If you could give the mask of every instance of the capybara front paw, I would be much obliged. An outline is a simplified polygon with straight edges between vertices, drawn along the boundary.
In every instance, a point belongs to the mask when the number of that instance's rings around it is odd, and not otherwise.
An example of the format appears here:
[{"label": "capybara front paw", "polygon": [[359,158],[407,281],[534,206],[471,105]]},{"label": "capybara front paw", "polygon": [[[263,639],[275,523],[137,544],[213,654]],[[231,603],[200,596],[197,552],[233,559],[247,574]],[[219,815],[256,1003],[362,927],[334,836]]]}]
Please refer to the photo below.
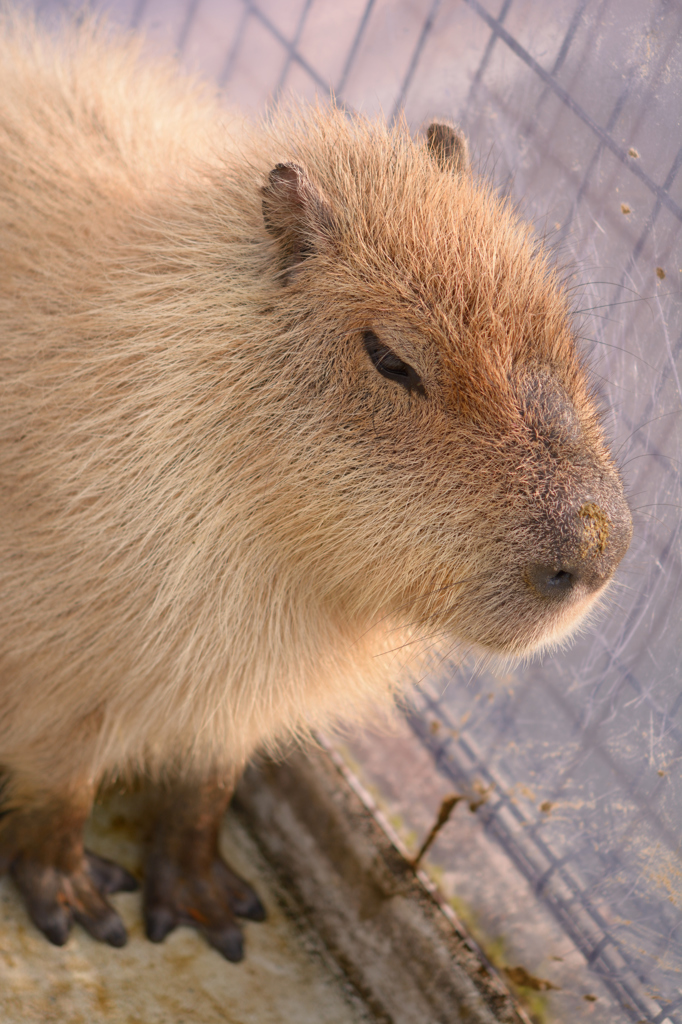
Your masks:
[{"label": "capybara front paw", "polygon": [[260,921],[265,919],[265,910],[254,890],[244,881],[231,871],[220,857],[215,857],[204,870],[184,871],[181,866],[160,858],[153,858],[148,865],[145,887],[144,912],[147,937],[152,941],[161,942],[177,925],[188,925],[200,931],[211,945],[229,961],[239,962],[244,954],[242,931],[234,918],[238,916]]},{"label": "capybara front paw", "polygon": [[70,872],[21,856],[13,862],[10,872],[23,897],[31,919],[52,943],[60,946],[65,944],[74,921],[82,925],[93,938],[116,947],[123,947],[127,941],[127,932],[119,916],[104,896],[119,891],[133,891],[138,887],[135,878],[124,869],[105,859],[86,851],[78,867]]}]

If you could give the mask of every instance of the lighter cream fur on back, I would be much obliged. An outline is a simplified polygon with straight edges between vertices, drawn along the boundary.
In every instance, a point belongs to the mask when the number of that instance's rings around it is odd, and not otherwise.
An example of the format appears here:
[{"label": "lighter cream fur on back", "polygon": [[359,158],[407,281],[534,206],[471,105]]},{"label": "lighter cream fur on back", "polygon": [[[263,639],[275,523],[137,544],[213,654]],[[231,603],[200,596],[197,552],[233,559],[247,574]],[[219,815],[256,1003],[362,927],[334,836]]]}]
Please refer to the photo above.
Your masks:
[{"label": "lighter cream fur on back", "polygon": [[280,377],[265,387],[251,352],[269,343],[250,308],[268,303],[264,279],[274,246],[262,228],[259,192],[262,176],[283,154],[275,136],[247,136],[207,87],[179,77],[174,65],[141,60],[139,44],[93,28],[64,36],[59,43],[9,18],[0,45],[0,311],[2,518],[0,751],[13,768],[57,781],[85,772],[94,779],[129,765],[157,767],[174,759],[239,765],[258,746],[356,711],[392,689],[396,659],[380,654],[397,643],[317,585],[321,567],[300,542],[301,523],[316,520],[298,473],[287,474],[287,448],[299,446],[314,426],[289,408],[281,421],[273,413],[287,397]]}]

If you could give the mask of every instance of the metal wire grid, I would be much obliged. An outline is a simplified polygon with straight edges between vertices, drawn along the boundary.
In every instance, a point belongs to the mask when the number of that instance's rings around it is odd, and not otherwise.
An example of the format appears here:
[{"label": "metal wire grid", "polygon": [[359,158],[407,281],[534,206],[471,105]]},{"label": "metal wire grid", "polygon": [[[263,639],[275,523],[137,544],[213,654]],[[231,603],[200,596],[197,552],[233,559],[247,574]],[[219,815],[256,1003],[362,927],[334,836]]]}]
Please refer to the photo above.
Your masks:
[{"label": "metal wire grid", "polygon": [[[492,794],[478,813],[482,820],[540,896],[633,1021],[682,1024],[682,995],[652,994],[651,981],[641,963],[617,936],[569,855],[558,856],[540,834],[537,818],[527,815],[506,794],[510,786],[490,771],[469,732],[459,735],[447,699],[428,686],[414,700],[407,713],[410,727],[432,755],[434,766],[460,788],[470,787],[473,779],[483,780]],[[614,137],[613,130],[632,93],[633,75],[628,73],[603,128],[557,79],[592,0],[578,0],[550,71],[545,69],[505,26],[515,0],[504,0],[496,17],[478,0],[463,0],[491,32],[459,116],[464,125],[474,113],[479,92],[498,47],[507,47],[544,86],[537,105],[551,94],[589,130],[596,144],[558,236],[564,238],[587,192],[604,149],[644,185],[653,203],[644,226],[626,260],[610,301],[617,304],[663,209],[682,223],[682,209],[671,193],[682,163],[682,145],[677,152],[661,184],[654,180]],[[378,1],[368,0],[356,15],[356,28],[335,81],[329,81],[298,48],[315,0],[303,0],[293,31],[288,36],[260,3],[242,0],[238,20],[216,79],[228,92],[250,23],[258,22],[280,46],[285,57],[271,93],[274,97],[285,88],[290,70],[296,66],[323,95],[332,89],[340,102],[344,102],[346,88]],[[682,730],[674,723],[682,705],[682,691],[670,707],[663,706],[619,652],[637,626],[649,599],[642,593],[632,606],[615,643],[600,639],[603,662],[597,673],[592,652],[592,671],[603,680],[619,680],[651,715],[659,733],[666,733],[675,743],[674,757],[682,757]],[[641,817],[669,849],[679,853],[680,838],[656,813],[651,793],[645,794],[605,745],[599,745],[598,721],[589,721],[592,705],[580,721],[562,691],[544,676],[543,686],[548,686],[571,731],[613,771]],[[424,13],[402,78],[396,91],[390,117],[395,118],[406,104],[440,9],[448,6],[443,0],[418,5]],[[176,9],[175,50],[182,56],[203,0],[192,0],[188,3],[166,5],[164,18]],[[651,571],[667,577],[682,576],[679,554],[679,530],[672,530]],[[679,487],[679,471],[649,437],[642,445]],[[136,0],[127,17],[132,28],[149,21],[154,0]],[[638,422],[654,416],[666,379],[662,374]],[[667,906],[664,927],[673,938],[680,927],[680,913]],[[597,851],[604,872],[614,872],[618,857],[611,849],[607,855]],[[682,334],[668,348],[673,375],[682,350]],[[620,421],[634,433],[639,424],[623,410]],[[500,726],[498,736],[514,728],[512,717]],[[120,19],[123,4],[108,4]],[[54,3],[38,4],[39,11],[54,9]],[[558,791],[562,778],[557,775],[552,783]],[[598,19],[606,5],[603,1],[595,15]],[[433,721],[443,727],[434,732]]]},{"label": "metal wire grid", "polygon": [[[656,200],[644,232],[634,248],[630,261],[636,260],[661,208],[665,207],[682,223],[682,207],[670,196],[670,189],[682,164],[682,146],[662,185],[653,180],[640,166],[629,159],[627,151],[612,138],[610,131],[628,98],[629,82],[619,97],[606,127],[602,128],[557,80],[556,76],[564,64],[579,25],[590,0],[579,0],[551,70],[547,71],[516,40],[504,27],[504,22],[514,0],[505,0],[498,16],[494,17],[478,0],[463,0],[490,28],[491,35],[473,80],[465,108],[469,107],[490,60],[496,43],[501,41],[528,67],[563,104],[591,130],[600,144],[610,150],[619,161],[644,183]],[[228,86],[249,20],[257,20],[284,49],[286,59],[273,92],[274,97],[283,89],[290,66],[296,63],[326,95],[331,89],[340,102],[344,103],[344,88],[366,31],[377,0],[367,0],[361,15],[340,76],[336,82],[330,81],[320,74],[299,51],[298,46],[307,19],[314,5],[314,0],[305,0],[293,35],[289,39],[254,0],[241,0],[242,11],[234,37],[226,54],[223,68],[217,79],[221,88]],[[393,104],[391,120],[402,110],[425,47],[443,0],[431,0]],[[191,0],[186,6],[176,41],[176,52],[182,57],[193,23],[201,7],[201,0]],[[130,26],[135,29],[141,25],[150,5],[150,0],[136,0],[130,19]],[[576,197],[578,203],[593,168],[589,167]],[[39,12],[53,5],[49,1],[37,4]]]},{"label": "metal wire grid", "polygon": [[[446,705],[431,694],[423,693],[411,706],[407,713],[409,725],[422,744],[428,749],[439,772],[451,780],[458,791],[469,791],[473,780],[482,781],[486,794],[486,802],[476,811],[487,831],[499,842],[515,865],[531,883],[536,894],[549,908],[585,958],[588,966],[598,974],[631,1019],[640,1022],[644,1020],[653,1024],[677,1024],[682,1018],[678,1013],[682,998],[674,1001],[666,1000],[663,1008],[646,992],[652,990],[650,980],[612,932],[612,926],[593,899],[571,857],[558,857],[538,832],[538,820],[525,814],[509,794],[513,789],[511,780],[501,780],[499,772],[491,773],[487,762],[467,735],[455,738],[457,722],[449,713]],[[612,851],[604,860],[604,870],[612,872],[619,868]],[[442,728],[435,734],[431,724],[437,721]]]},{"label": "metal wire grid", "polygon": [[[495,44],[501,41],[528,67],[563,104],[591,130],[600,143],[645,184],[656,200],[649,221],[630,258],[636,260],[661,208],[665,207],[682,223],[682,207],[670,196],[670,189],[682,164],[682,146],[661,186],[640,167],[629,159],[627,151],[615,141],[609,132],[627,100],[629,84],[624,89],[605,128],[601,127],[555,78],[565,61],[585,10],[592,0],[579,0],[551,70],[547,72],[504,27],[504,22],[514,0],[504,0],[499,14],[496,18],[477,0],[463,0],[490,28],[491,35],[473,79],[465,110],[470,106],[476,90],[490,62]],[[248,23],[252,19],[258,21],[284,49],[287,58],[272,93],[274,98],[282,90],[291,64],[297,64],[325,95],[331,90],[340,102],[344,103],[344,88],[366,31],[377,0],[367,0],[361,15],[340,76],[336,82],[325,79],[298,50],[301,34],[316,0],[305,0],[293,36],[288,38],[258,4],[250,0],[241,0],[241,14],[234,37],[226,53],[222,71],[218,76],[218,85],[224,89],[229,83]],[[402,110],[425,46],[444,0],[431,0],[393,104],[391,120]],[[193,24],[201,7],[202,0],[190,0],[182,5],[183,15],[175,43],[176,54],[182,57]],[[135,0],[129,21],[130,28],[140,28],[150,7],[150,0]],[[58,8],[69,9],[74,6],[68,1],[40,0],[35,6],[39,15]],[[575,199],[579,202],[591,173],[589,169]],[[110,1],[101,5],[113,9],[123,6]]]}]

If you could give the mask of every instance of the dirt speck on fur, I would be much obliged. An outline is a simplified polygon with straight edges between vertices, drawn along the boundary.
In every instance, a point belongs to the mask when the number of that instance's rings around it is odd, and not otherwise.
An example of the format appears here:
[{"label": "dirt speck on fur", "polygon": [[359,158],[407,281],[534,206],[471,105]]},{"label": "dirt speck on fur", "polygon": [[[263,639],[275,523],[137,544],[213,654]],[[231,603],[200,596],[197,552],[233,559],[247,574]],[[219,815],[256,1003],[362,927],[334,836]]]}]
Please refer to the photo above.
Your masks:
[{"label": "dirt speck on fur", "polygon": [[582,506],[578,513],[583,522],[585,557],[589,554],[603,554],[606,548],[611,528],[609,519],[605,512],[596,504],[591,501]]}]

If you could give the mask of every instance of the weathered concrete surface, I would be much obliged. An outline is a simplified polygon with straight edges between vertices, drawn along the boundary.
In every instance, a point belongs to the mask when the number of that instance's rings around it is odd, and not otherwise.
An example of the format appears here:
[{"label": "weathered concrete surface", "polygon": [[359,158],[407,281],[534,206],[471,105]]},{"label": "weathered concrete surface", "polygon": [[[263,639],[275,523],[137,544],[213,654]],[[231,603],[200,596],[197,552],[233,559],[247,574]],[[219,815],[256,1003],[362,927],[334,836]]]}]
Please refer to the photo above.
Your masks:
[{"label": "weathered concrete surface", "polygon": [[[348,992],[313,935],[296,925],[280,906],[278,886],[254,844],[232,812],[227,816],[221,839],[223,851],[233,865],[257,887],[270,915],[264,924],[245,924],[247,956],[238,966],[226,962],[189,928],[178,929],[161,945],[153,945],[143,935],[140,892],[111,897],[129,929],[129,944],[120,950],[96,943],[77,926],[65,948],[52,947],[31,924],[9,879],[0,879],[0,1024],[359,1024],[370,1019]],[[141,803],[135,798],[113,797],[96,810],[89,828],[88,846],[139,874],[141,855]]]},{"label": "weathered concrete surface", "polygon": [[321,751],[295,754],[282,763],[268,763],[248,769],[237,792],[238,804],[248,813],[249,823],[269,861],[278,868],[283,884],[298,904],[299,911],[313,926],[380,1021],[392,1024],[517,1024],[527,1020],[474,944],[446,913],[383,830],[352,784],[350,773]]}]

